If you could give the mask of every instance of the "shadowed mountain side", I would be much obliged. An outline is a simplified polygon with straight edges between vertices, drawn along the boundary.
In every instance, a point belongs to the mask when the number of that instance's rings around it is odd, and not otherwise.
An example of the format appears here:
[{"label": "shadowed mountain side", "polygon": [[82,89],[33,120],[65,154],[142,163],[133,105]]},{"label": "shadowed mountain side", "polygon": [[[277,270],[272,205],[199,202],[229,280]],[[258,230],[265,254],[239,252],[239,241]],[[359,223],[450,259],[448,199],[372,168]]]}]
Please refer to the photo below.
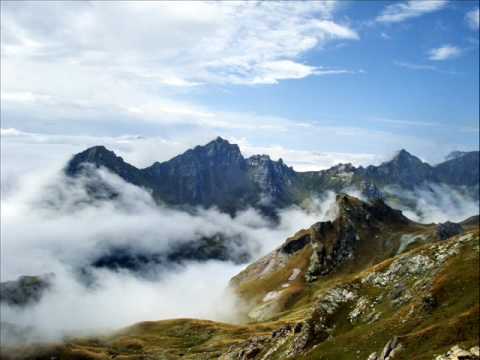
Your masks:
[{"label": "shadowed mountain side", "polygon": [[478,152],[463,153],[454,158],[435,166],[431,166],[404,150],[400,151],[393,159],[378,166],[356,167],[350,164],[340,164],[326,170],[311,172],[297,172],[284,164],[282,160],[273,161],[266,155],[256,155],[246,159],[242,155],[238,146],[219,137],[203,146],[197,146],[166,162],[156,163],[144,169],[139,169],[130,165],[102,146],[96,146],[74,156],[67,165],[65,171],[68,176],[77,176],[84,173],[86,163],[96,167],[104,167],[128,182],[146,189],[150,192],[156,201],[174,205],[182,205],[210,207],[215,206],[226,212],[232,214],[241,209],[251,206],[261,210],[268,215],[274,215],[279,208],[295,204],[300,205],[309,199],[330,190],[339,192],[347,188],[356,188],[368,199],[373,200],[386,196],[383,190],[385,186],[395,186],[409,190],[426,183],[442,183],[460,188],[478,199],[479,167]]}]

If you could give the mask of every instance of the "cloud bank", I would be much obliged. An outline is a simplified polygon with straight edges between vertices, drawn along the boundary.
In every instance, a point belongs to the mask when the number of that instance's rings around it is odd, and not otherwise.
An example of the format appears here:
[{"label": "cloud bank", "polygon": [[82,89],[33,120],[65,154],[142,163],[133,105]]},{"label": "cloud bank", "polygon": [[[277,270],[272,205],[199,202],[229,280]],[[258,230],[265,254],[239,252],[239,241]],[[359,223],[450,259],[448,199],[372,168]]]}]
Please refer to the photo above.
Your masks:
[{"label": "cloud bank", "polygon": [[454,188],[444,184],[426,184],[411,191],[397,188],[387,188],[386,191],[394,195],[399,195],[415,204],[414,208],[400,207],[405,216],[415,221],[427,224],[432,223],[440,223],[448,221],[459,222],[479,213],[480,203],[472,195],[460,188]]}]

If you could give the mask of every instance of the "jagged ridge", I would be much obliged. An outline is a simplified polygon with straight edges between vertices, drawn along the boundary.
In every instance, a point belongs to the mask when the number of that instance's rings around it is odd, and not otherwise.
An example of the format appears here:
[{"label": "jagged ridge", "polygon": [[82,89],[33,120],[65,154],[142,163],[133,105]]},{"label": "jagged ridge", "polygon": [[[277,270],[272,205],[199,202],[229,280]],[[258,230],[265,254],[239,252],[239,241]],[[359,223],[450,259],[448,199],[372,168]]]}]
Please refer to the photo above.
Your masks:
[{"label": "jagged ridge", "polygon": [[281,161],[273,161],[266,155],[256,155],[246,159],[242,155],[238,146],[219,137],[204,146],[198,146],[168,161],[154,164],[144,169],[138,169],[102,146],[96,146],[74,156],[66,166],[66,175],[76,176],[84,171],[85,163],[97,167],[104,167],[121,177],[126,181],[149,190],[157,201],[173,205],[216,206],[225,211],[232,213],[249,206],[258,208],[271,215],[279,208],[295,204],[299,205],[313,196],[317,196],[329,190],[338,192],[349,187],[357,187],[365,197],[372,200],[384,197],[383,188],[390,185],[395,185],[405,189],[412,189],[425,183],[442,183],[459,187],[468,187],[470,193],[478,199],[479,169],[479,151],[462,154],[433,167],[402,149],[393,159],[378,166],[355,167],[350,164],[341,164],[326,170],[311,172],[296,172]]}]

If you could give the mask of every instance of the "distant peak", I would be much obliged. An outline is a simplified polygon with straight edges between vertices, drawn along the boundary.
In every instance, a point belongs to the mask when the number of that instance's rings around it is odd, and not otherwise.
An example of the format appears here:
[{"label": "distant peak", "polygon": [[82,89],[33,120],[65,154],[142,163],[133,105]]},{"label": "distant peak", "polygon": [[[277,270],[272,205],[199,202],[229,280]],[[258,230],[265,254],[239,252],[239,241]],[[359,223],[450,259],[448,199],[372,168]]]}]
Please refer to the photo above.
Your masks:
[{"label": "distant peak", "polygon": [[109,150],[104,146],[102,145],[97,145],[86,149],[84,152],[86,153],[93,154],[105,152],[113,152]]},{"label": "distant peak", "polygon": [[404,149],[402,149],[398,151],[391,161],[394,162],[399,162],[403,163],[408,162],[415,162],[422,163],[423,161],[414,155],[413,155],[406,150]]},{"label": "distant peak", "polygon": [[406,150],[402,148],[403,149],[399,150],[395,156],[396,157],[413,157],[413,155]]},{"label": "distant peak", "polygon": [[197,146],[200,147],[208,147],[206,148],[213,147],[239,147],[235,144],[232,144],[227,140],[219,136],[213,140],[207,143],[206,145],[202,146]]},{"label": "distant peak", "polygon": [[196,146],[192,151],[197,152],[205,153],[209,156],[216,155],[227,154],[231,154],[234,156],[241,156],[240,150],[237,144],[233,144],[219,136],[205,145],[201,146]]},{"label": "distant peak", "polygon": [[89,148],[79,153],[74,155],[68,163],[66,169],[66,174],[73,175],[79,172],[82,164],[89,163],[98,166],[104,166],[118,161],[123,162],[122,158],[117,156],[113,151],[109,150],[103,145],[98,145]]},{"label": "distant peak", "polygon": [[233,145],[229,143],[229,141],[219,136],[218,135],[215,139],[210,142],[209,143],[209,144],[213,143],[224,144]]},{"label": "distant peak", "polygon": [[115,153],[112,151],[107,149],[105,146],[101,145],[97,145],[86,149],[86,150],[75,155],[74,158],[79,157],[81,158],[90,160],[98,158],[113,157],[117,157]]}]

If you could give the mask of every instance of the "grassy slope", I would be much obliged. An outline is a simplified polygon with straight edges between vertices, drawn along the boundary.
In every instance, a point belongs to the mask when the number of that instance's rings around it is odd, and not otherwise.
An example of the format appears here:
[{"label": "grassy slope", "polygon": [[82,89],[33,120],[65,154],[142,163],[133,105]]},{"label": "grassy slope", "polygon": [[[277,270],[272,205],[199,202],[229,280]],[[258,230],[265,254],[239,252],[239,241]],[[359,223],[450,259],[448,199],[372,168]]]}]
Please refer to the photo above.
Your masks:
[{"label": "grassy slope", "polygon": [[[394,308],[388,300],[380,304],[379,309],[382,313],[381,319],[375,323],[353,326],[346,319],[347,311],[339,311],[336,315],[337,326],[332,339],[320,344],[312,351],[305,355],[302,359],[365,359],[374,351],[381,351],[386,342],[396,334],[405,349],[394,359],[431,359],[436,355],[445,352],[454,344],[460,344],[468,347],[479,344],[479,246],[478,231],[475,232],[475,241],[462,247],[460,253],[450,258],[439,273],[434,277],[432,287],[428,292],[435,298],[437,305],[430,311],[424,309],[423,300],[427,293],[417,293],[411,302],[400,308]],[[379,289],[373,287],[362,287],[361,292],[370,299],[380,294]],[[408,256],[431,251],[432,245],[426,245],[409,252]],[[374,268],[388,267],[393,260],[389,259]],[[407,316],[412,309],[414,316]],[[351,311],[351,306],[346,307]]]}]

